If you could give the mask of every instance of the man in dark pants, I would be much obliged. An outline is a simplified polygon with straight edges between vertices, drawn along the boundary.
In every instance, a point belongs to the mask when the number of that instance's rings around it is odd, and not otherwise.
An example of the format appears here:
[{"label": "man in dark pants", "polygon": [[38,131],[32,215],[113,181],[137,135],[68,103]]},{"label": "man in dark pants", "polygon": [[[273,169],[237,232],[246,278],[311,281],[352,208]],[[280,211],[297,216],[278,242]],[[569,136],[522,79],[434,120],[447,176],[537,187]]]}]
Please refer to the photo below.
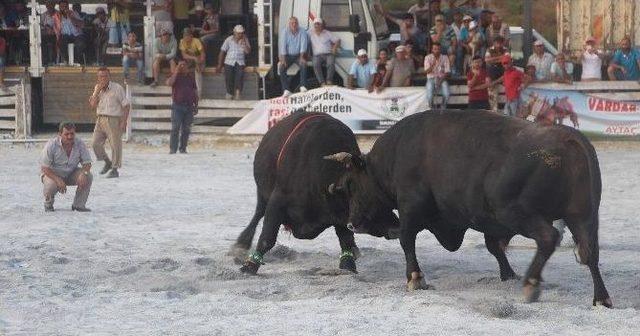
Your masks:
[{"label": "man in dark pants", "polygon": [[228,37],[224,42],[220,50],[217,69],[220,74],[224,65],[224,69],[226,86],[226,94],[225,99],[240,99],[243,83],[244,69],[246,64],[245,60],[246,56],[251,50],[249,42],[244,34],[244,29],[242,25],[236,25],[233,31],[233,35]]},{"label": "man in dark pants", "polygon": [[171,117],[172,123],[172,128],[170,138],[170,154],[175,154],[178,149],[182,153],[186,153],[186,149],[193,119],[197,113],[198,99],[197,89],[194,72],[195,68],[195,64],[181,59],[169,79],[168,77],[166,84],[172,87],[172,113]]}]

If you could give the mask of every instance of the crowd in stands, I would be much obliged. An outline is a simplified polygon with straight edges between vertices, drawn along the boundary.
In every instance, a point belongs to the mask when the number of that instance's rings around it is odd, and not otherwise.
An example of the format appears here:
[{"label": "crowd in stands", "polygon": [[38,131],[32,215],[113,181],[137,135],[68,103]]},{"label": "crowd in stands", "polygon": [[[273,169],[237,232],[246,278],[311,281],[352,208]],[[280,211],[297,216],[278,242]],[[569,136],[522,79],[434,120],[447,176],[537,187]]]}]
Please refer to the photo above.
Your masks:
[{"label": "crowd in stands", "polygon": [[[456,7],[457,1],[449,1],[445,9],[439,0],[419,0],[404,13],[392,14],[380,5],[374,5],[374,10],[399,27],[399,39],[377,55],[368,55],[366,50],[353,51],[358,55],[351,67],[345,86],[379,92],[388,87],[414,86],[416,77],[426,77],[426,87],[429,106],[435,96],[442,96],[445,107],[450,94],[449,81],[466,79],[476,101],[486,93],[489,108],[497,111],[499,92],[507,83],[505,68],[510,50],[509,27],[496,12],[478,5],[478,1],[470,0]],[[173,72],[180,59],[192,63],[187,68],[194,69],[198,92],[202,91],[202,72],[208,59],[225,77],[227,99],[240,99],[244,73],[252,47],[245,34],[245,26],[236,25],[231,36],[220,36],[220,11],[211,4],[189,0],[152,0],[151,12],[155,20],[156,39],[153,45],[153,77],[149,84],[156,87],[162,67],[169,67]],[[86,50],[91,47],[95,53],[95,65],[104,66],[106,57],[115,53],[121,56],[125,79],[129,81],[129,68],[136,66],[136,81],[145,83],[143,39],[131,29],[131,0],[108,0],[107,5],[96,7],[94,16],[84,13],[80,4],[69,5],[69,0],[48,0],[41,15],[43,59],[46,65],[64,63],[69,59],[68,52],[73,49],[75,58],[72,63],[86,63]],[[311,60],[318,85],[333,85],[336,57],[341,47],[341,40],[326,29],[322,18],[315,18],[309,30],[301,29],[297,18],[292,17],[279,33],[277,71],[285,97],[293,92],[289,70],[295,64],[300,70],[299,91],[305,92],[310,85],[307,68]],[[526,63],[523,79],[525,83],[550,81],[570,84],[575,78],[573,65],[562,51],[556,57],[547,52],[542,41],[535,41],[533,48],[534,52]],[[640,80],[640,53],[631,46],[631,40],[625,37],[611,58],[606,73],[610,80]],[[608,55],[596,47],[598,41],[589,37],[581,56],[582,70],[581,80],[602,80],[602,66]],[[10,6],[0,5],[0,28],[8,30],[27,26],[29,11],[22,0],[18,0]],[[7,48],[16,42],[0,37],[0,77],[7,60]],[[207,53],[207,47],[216,41],[223,41],[217,60]]]}]

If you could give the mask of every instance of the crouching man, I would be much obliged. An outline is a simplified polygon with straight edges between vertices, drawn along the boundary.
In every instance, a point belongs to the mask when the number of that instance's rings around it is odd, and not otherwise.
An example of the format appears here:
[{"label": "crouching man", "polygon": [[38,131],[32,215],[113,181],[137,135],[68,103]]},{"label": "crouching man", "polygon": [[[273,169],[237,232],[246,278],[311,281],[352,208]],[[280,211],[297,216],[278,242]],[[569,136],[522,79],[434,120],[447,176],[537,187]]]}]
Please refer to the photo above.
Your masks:
[{"label": "crouching man", "polygon": [[71,123],[64,123],[60,123],[58,135],[54,138],[48,141],[43,150],[41,158],[41,164],[44,199],[44,207],[47,212],[54,211],[53,203],[56,193],[66,193],[68,185],[77,185],[77,189],[72,207],[72,211],[87,212],[91,210],[85,207],[89,195],[92,182],[92,176],[90,172],[91,166],[91,157],[90,153],[82,140],[75,137],[75,125]]}]

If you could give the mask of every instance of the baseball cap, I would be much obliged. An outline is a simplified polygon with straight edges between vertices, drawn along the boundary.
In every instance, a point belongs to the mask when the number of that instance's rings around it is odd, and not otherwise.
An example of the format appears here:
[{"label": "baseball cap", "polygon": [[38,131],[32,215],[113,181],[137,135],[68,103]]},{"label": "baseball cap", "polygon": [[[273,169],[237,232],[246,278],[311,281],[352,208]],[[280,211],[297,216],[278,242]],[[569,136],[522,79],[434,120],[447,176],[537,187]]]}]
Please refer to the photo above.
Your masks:
[{"label": "baseball cap", "polygon": [[395,52],[402,52],[406,50],[404,46],[400,45],[395,48]]},{"label": "baseball cap", "polygon": [[596,41],[594,37],[591,36],[587,38],[585,42],[585,43],[594,42]]},{"label": "baseball cap", "polygon": [[237,25],[235,26],[234,27],[233,32],[236,33],[244,33],[244,31],[245,31],[243,26],[241,25]]},{"label": "baseball cap", "polygon": [[358,49],[357,56],[365,56],[367,55],[367,51],[364,49],[360,49],[359,51]]},{"label": "baseball cap", "polygon": [[544,46],[544,43],[542,41],[538,40],[537,39],[534,43],[534,46]]},{"label": "baseball cap", "polygon": [[463,20],[464,21],[473,21],[473,18],[472,17],[468,15],[464,15]]},{"label": "baseball cap", "polygon": [[314,24],[323,24],[323,20],[319,17],[316,17],[313,21]]}]

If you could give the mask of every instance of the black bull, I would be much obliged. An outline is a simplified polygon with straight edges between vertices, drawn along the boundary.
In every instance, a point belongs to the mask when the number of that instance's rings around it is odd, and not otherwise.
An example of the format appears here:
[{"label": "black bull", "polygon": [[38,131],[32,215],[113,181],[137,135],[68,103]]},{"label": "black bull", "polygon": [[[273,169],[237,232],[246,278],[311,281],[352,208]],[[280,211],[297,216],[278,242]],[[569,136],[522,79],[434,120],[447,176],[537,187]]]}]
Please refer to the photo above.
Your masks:
[{"label": "black bull", "polygon": [[600,170],[594,148],[580,132],[564,126],[540,126],[520,119],[503,117],[489,112],[468,110],[418,113],[403,119],[381,136],[367,156],[338,153],[327,158],[345,163],[350,169],[332,190],[344,192],[350,199],[350,224],[355,232],[367,232],[382,209],[388,213],[397,208],[400,221],[400,242],[406,257],[406,273],[409,289],[428,289],[416,257],[415,242],[417,233],[424,229],[430,230],[447,250],[454,251],[460,247],[466,230],[470,228],[484,233],[487,249],[497,259],[502,280],[516,277],[502,248],[516,234],[535,239],[537,251],[524,279],[525,299],[530,302],[539,299],[542,269],[555,249],[559,234],[551,225],[555,219],[565,219],[577,245],[580,262],[588,266],[594,282],[594,304],[612,305],[599,271],[598,216],[601,192]]},{"label": "black bull", "polygon": [[[255,213],[249,224],[239,236],[232,252],[236,259],[246,257],[246,253],[250,247],[258,223],[264,215],[262,230],[255,249],[244,262],[241,270],[246,273],[255,274],[262,263],[262,256],[274,246],[281,224],[290,230],[294,237],[301,239],[313,239],[329,227],[334,226],[342,252],[339,267],[356,272],[355,258],[359,255],[353,234],[346,226],[348,218],[348,200],[345,195],[331,194],[327,187],[337,182],[346,171],[345,167],[323,159],[323,157],[336,152],[348,152],[360,156],[360,151],[353,132],[341,122],[325,114],[297,112],[282,120],[267,132],[256,151],[254,162],[254,176],[257,187],[257,204]],[[387,221],[395,222],[397,228],[397,217],[393,214]],[[390,235],[386,232],[371,232],[377,236]]]}]

